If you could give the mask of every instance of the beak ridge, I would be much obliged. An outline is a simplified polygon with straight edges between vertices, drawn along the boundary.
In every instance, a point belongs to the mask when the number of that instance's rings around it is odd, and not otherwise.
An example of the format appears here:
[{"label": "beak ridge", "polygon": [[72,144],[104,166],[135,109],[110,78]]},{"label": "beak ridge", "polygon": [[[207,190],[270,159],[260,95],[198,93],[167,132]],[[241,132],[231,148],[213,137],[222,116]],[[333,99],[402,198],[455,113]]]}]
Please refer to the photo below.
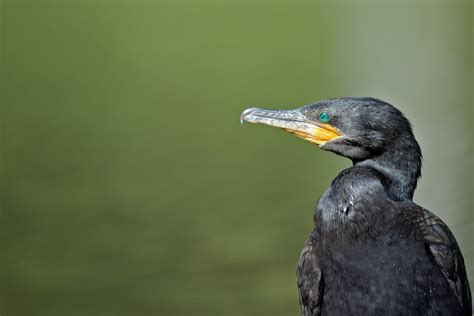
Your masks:
[{"label": "beak ridge", "polygon": [[291,124],[296,122],[301,123],[305,122],[306,118],[298,109],[294,110],[270,110],[258,108],[249,108],[243,111],[240,117],[241,125],[244,120],[253,123],[259,123],[273,126],[277,127],[284,128],[290,127]]}]

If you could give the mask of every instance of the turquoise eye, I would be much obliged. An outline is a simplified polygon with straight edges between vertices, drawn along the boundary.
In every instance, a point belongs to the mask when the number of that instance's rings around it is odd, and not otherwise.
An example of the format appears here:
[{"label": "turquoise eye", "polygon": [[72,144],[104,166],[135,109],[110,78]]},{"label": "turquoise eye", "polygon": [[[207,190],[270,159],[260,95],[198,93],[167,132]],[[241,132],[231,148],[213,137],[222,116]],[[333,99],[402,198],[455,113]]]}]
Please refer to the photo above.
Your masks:
[{"label": "turquoise eye", "polygon": [[330,118],[329,114],[326,112],[321,112],[319,115],[319,120],[324,123],[325,123],[329,122]]}]

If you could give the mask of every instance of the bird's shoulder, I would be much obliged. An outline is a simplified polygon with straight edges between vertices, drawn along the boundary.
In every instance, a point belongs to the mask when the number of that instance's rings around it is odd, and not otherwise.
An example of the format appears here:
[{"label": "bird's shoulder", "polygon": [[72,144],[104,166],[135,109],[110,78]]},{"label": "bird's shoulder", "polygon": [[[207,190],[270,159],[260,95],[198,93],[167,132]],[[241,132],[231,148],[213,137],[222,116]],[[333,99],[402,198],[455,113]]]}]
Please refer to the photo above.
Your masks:
[{"label": "bird's shoulder", "polygon": [[448,226],[436,215],[412,202],[405,202],[401,204],[405,211],[406,220],[414,224],[415,236],[418,240],[424,243],[429,254],[434,260],[445,276],[451,289],[465,312],[470,315],[472,307],[471,294],[462,254],[455,238]]},{"label": "bird's shoulder", "polygon": [[301,253],[297,268],[297,282],[299,295],[299,299],[302,313],[305,316],[314,316],[319,315],[321,311],[322,301],[323,283],[322,272],[317,249],[318,246],[316,232],[317,231],[313,230],[305,244]]},{"label": "bird's shoulder", "polygon": [[373,168],[366,166],[360,166],[356,165],[342,170],[334,179],[331,185],[350,184],[358,186],[362,188],[367,188],[367,186],[378,186],[382,184],[382,180],[384,176],[381,172]]},{"label": "bird's shoulder", "polygon": [[382,208],[391,207],[392,203],[385,190],[383,183],[383,175],[375,169],[364,167],[354,166],[341,171],[338,175],[332,182],[330,187],[322,196],[318,202],[317,209],[318,210],[327,214],[336,214],[341,210],[346,214],[352,209],[361,211]]},{"label": "bird's shoulder", "polygon": [[331,192],[337,195],[334,197],[347,196],[351,196],[355,199],[372,200],[390,200],[385,189],[384,182],[385,177],[384,174],[377,170],[370,167],[362,166],[353,166],[340,172],[332,182],[330,189]]}]

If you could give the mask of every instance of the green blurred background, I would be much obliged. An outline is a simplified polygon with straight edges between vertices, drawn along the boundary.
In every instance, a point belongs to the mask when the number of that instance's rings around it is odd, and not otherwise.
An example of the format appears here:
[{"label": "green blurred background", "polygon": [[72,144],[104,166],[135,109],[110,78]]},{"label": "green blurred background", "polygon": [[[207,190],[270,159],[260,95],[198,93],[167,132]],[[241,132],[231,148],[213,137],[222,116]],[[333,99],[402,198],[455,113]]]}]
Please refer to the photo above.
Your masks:
[{"label": "green blurred background", "polygon": [[0,315],[297,315],[299,311],[294,269],[301,249],[312,226],[312,212],[317,199],[336,174],[350,162],[285,133],[260,126],[238,124],[241,111],[250,106],[289,108],[336,96],[376,96],[397,105],[411,120],[425,156],[423,174],[414,200],[437,214],[449,224],[462,248],[471,280],[474,284],[472,155],[473,83],[473,1],[340,1],[332,2],[268,1],[226,1],[222,2],[180,1],[4,1],[0,2],[1,65],[1,112]]}]

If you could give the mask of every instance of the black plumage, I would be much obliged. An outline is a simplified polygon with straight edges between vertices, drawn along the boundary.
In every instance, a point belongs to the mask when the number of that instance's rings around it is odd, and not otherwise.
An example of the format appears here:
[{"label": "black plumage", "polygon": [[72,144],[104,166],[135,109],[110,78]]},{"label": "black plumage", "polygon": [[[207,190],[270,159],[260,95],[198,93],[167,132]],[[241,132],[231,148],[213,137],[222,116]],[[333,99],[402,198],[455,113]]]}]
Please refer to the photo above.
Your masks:
[{"label": "black plumage", "polygon": [[304,247],[297,268],[297,278],[302,314],[306,316],[317,315],[471,315],[471,295],[462,255],[453,235],[447,226],[435,215],[412,202],[413,195],[421,169],[421,152],[409,122],[400,111],[388,103],[372,98],[340,98],[321,101],[295,110],[276,111],[253,108],[244,112],[241,118],[253,123],[259,123],[280,127],[318,145],[323,149],[351,159],[353,166],[341,172],[318,201],[314,215],[315,226]]}]

